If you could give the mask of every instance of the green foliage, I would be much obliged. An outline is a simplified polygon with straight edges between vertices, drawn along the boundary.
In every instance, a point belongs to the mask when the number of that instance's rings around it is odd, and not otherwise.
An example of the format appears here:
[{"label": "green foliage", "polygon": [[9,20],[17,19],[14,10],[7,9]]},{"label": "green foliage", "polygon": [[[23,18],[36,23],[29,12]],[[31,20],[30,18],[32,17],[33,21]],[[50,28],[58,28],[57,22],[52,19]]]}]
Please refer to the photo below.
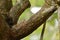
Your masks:
[{"label": "green foliage", "polygon": [[55,25],[55,21],[58,17],[57,13],[54,13],[48,20],[48,24],[52,25],[53,27]]},{"label": "green foliage", "polygon": [[15,5],[16,4],[16,0],[12,0],[13,5]]},{"label": "green foliage", "polygon": [[25,10],[20,17],[19,20],[28,20],[32,15],[32,13],[30,13],[30,8],[29,8]]},{"label": "green foliage", "polygon": [[44,2],[44,0],[30,0],[32,6],[42,6]]}]

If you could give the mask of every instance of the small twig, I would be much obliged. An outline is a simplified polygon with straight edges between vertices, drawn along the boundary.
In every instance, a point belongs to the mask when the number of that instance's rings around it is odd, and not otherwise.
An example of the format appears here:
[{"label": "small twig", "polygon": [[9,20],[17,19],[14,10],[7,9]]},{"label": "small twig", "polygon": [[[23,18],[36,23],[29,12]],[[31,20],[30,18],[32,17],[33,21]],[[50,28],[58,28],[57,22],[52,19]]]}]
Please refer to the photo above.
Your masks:
[{"label": "small twig", "polygon": [[43,40],[43,38],[46,26],[46,22],[45,22],[42,29],[40,40]]}]

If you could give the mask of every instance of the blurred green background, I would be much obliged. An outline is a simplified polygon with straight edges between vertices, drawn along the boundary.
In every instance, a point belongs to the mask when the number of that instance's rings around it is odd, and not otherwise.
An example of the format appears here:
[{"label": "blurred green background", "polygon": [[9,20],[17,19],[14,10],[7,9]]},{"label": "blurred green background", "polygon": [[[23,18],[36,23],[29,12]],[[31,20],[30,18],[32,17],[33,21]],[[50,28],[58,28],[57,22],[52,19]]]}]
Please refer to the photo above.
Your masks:
[{"label": "blurred green background", "polygon": [[[56,11],[47,21],[46,27],[44,35],[44,40],[59,40],[58,27],[58,18],[57,20],[58,16]],[[33,12],[39,10],[44,3],[44,0],[29,0],[31,4],[31,8],[26,9],[23,13],[19,18],[20,21],[27,20],[33,15],[36,14]],[[20,40],[40,40],[40,37],[43,25],[42,24],[39,28],[32,33],[26,37]],[[17,4],[16,3],[16,0],[11,0],[13,1],[13,5]],[[33,7],[33,11],[32,9]]]}]

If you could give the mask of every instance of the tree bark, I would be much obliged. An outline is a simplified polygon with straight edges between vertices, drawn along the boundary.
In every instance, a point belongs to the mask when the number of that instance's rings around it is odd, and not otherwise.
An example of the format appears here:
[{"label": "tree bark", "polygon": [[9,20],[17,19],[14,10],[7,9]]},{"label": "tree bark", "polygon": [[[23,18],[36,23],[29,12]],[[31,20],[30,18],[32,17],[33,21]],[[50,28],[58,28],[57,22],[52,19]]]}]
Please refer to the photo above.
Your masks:
[{"label": "tree bark", "polygon": [[50,9],[45,10],[42,12],[41,13],[43,14],[40,14],[40,11],[36,14],[31,17],[28,21],[25,21],[19,24],[15,25],[12,29],[16,29],[13,31],[16,31],[18,33],[17,38],[17,39],[21,39],[21,38],[25,37],[31,33],[35,30],[47,20],[53,13],[57,8],[55,7],[57,6],[53,6],[49,8]]},{"label": "tree bark", "polygon": [[20,0],[23,1],[21,3],[17,3],[16,5],[12,7],[9,13],[9,17],[11,17],[14,25],[17,24],[18,19],[21,14],[28,8],[31,6],[29,0],[22,0],[24,1]]},{"label": "tree bark", "polygon": [[9,11],[11,9],[12,5],[12,0],[0,0],[0,9],[2,10]]},{"label": "tree bark", "polygon": [[[52,3],[51,3],[51,5],[48,4],[47,2],[42,6],[41,10],[37,13],[34,15],[28,21],[24,21],[18,24],[17,22],[20,15],[24,12],[24,10],[30,7],[30,2],[28,0],[23,1],[23,4],[20,6],[20,4],[12,7],[12,1],[11,0],[0,0],[0,40],[20,40],[22,38],[26,37],[27,35],[31,34],[35,30],[41,25],[53,14],[54,11],[57,10],[57,8],[56,5],[52,5]],[[10,26],[13,28],[10,28]],[[10,24],[12,24],[11,26]],[[15,9],[15,8],[17,8]],[[52,1],[51,1],[52,2]],[[10,3],[9,3],[10,2]],[[7,7],[6,6],[7,6]],[[18,7],[19,6],[19,7]],[[11,22],[11,23],[10,23]],[[10,23],[10,24],[9,23]]]}]

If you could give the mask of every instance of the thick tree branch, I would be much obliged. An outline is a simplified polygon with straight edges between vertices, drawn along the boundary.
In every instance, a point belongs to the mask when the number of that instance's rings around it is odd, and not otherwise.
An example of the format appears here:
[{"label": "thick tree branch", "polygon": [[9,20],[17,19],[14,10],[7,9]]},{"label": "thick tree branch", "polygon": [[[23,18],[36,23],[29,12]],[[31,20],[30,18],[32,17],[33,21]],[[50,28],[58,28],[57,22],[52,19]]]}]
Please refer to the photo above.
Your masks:
[{"label": "thick tree branch", "polygon": [[9,13],[10,18],[12,18],[13,24],[16,24],[19,17],[24,11],[26,9],[30,7],[31,6],[29,0],[24,0],[20,3],[17,3],[16,5],[12,7]]},{"label": "thick tree branch", "polygon": [[[3,16],[7,23],[9,24],[9,23],[10,21],[9,20],[11,19],[7,16],[9,15],[8,11],[9,12],[12,6],[12,0],[0,0],[0,12]],[[9,21],[9,22],[8,22],[8,21]]]},{"label": "thick tree branch", "polygon": [[2,10],[9,11],[11,9],[12,5],[12,0],[0,0],[0,9]]},{"label": "thick tree branch", "polygon": [[1,14],[0,15],[0,40],[9,40],[10,38],[9,37],[10,33],[8,24],[6,22]]},{"label": "thick tree branch", "polygon": [[[57,6],[52,6],[49,8],[44,9],[44,11],[40,11],[36,14],[31,17],[28,21],[25,21],[19,24],[15,25],[12,29],[16,29],[14,31],[18,33],[16,36],[15,34],[16,38],[16,39],[20,39],[28,35],[34,31],[35,30],[48,19],[53,13],[57,8],[55,7]],[[42,6],[42,8],[43,8],[43,7]]]},{"label": "thick tree branch", "polygon": [[[16,35],[17,33],[12,31],[7,23],[4,18],[3,15],[1,15],[1,13],[0,13],[0,40],[17,40],[15,39],[15,36],[12,36],[12,35]],[[1,12],[1,11],[0,11]]]},{"label": "thick tree branch", "polygon": [[[13,4],[12,4],[12,0],[7,0],[6,4],[7,3],[6,7],[7,7],[7,11],[10,11],[10,9],[12,8]],[[7,3],[8,2],[8,3]]]}]

